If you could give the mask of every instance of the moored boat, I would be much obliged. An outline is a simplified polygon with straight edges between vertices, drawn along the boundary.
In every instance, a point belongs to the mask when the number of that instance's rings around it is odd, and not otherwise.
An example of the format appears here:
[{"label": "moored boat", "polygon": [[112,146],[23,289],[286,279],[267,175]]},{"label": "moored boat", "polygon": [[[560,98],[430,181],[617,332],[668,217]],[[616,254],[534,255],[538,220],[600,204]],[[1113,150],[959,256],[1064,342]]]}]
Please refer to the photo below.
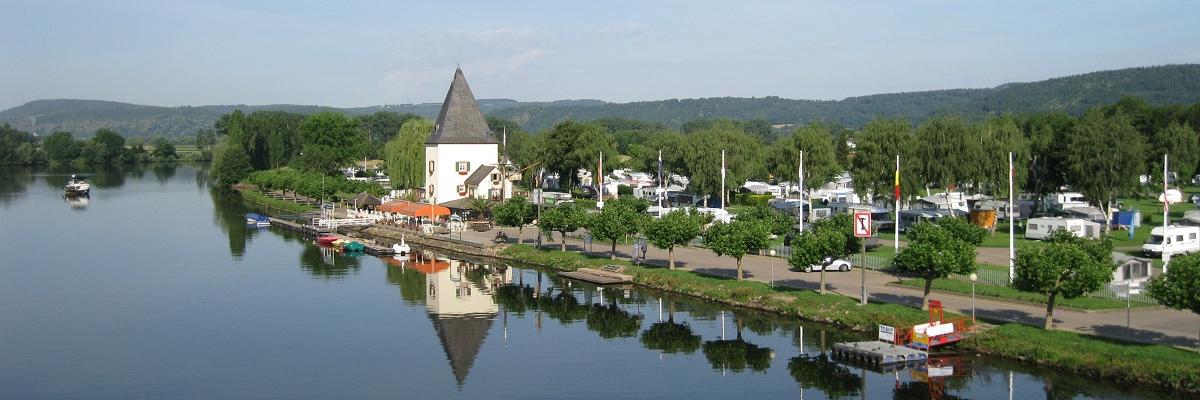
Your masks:
[{"label": "moored boat", "polygon": [[267,216],[255,213],[245,213],[246,223],[248,226],[261,227],[270,227],[270,218]]},{"label": "moored boat", "polygon": [[348,252],[361,252],[365,250],[365,245],[357,241],[352,241],[345,243],[342,247],[343,251]]},{"label": "moored boat", "polygon": [[84,177],[72,175],[64,187],[65,194],[69,196],[88,196],[90,192],[90,185]]},{"label": "moored boat", "polygon": [[339,240],[339,238],[335,236],[329,235],[323,235],[316,239],[317,243],[322,246],[332,246],[333,242]]}]

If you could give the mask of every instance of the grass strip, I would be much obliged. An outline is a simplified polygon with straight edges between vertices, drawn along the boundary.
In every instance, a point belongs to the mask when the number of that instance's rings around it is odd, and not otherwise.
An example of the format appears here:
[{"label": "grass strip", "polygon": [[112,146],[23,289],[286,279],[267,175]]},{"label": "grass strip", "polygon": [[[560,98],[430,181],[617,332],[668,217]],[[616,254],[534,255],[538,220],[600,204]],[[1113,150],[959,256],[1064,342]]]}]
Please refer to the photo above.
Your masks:
[{"label": "grass strip", "polygon": [[257,191],[251,190],[238,190],[244,200],[262,206],[278,209],[288,213],[299,214],[317,209],[315,207],[301,204],[285,200],[275,199],[267,196]]},{"label": "grass strip", "polygon": [[1200,393],[1200,356],[1193,352],[1162,345],[1144,344],[1104,338],[1063,331],[1047,331],[1037,328],[1013,323],[999,326],[968,338],[961,344],[964,349],[1033,363],[1119,383],[1130,383],[1153,384],[1176,392],[1193,394]]},{"label": "grass strip", "polygon": [[[1013,300],[1046,305],[1047,297],[1040,293],[1020,291],[1009,287],[983,284],[976,283],[975,294],[980,297],[986,297],[1004,300]],[[1079,298],[1067,299],[1060,297],[1056,299],[1056,306],[1060,306],[1085,310],[1121,309],[1127,307],[1124,301],[1084,296]],[[969,295],[971,291],[971,283],[957,280],[945,279],[936,279],[933,284],[932,289]],[[915,278],[901,280],[897,285],[923,289],[925,284],[924,279]],[[1139,307],[1152,306],[1153,304],[1141,302],[1130,302],[1131,307]]]}]

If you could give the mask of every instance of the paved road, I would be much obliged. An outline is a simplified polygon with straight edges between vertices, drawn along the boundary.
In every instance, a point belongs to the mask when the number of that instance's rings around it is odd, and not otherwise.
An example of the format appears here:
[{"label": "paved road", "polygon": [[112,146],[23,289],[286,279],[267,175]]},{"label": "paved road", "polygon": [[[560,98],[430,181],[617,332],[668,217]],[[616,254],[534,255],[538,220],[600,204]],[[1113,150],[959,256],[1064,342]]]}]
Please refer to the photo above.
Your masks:
[{"label": "paved road", "polygon": [[[1136,309],[1132,312],[1132,331],[1126,330],[1126,310],[1090,311],[1056,310],[1055,315],[1056,329],[1066,330],[1151,343],[1166,344],[1190,348],[1200,345],[1200,319],[1192,313],[1156,307]],[[790,271],[784,259],[761,256],[746,256],[743,261],[745,278],[797,288],[818,289],[820,273],[807,273]],[[1045,306],[977,298],[975,304],[977,317],[1042,326],[1045,314]],[[731,277],[735,275],[736,261],[729,257],[718,257],[706,249],[689,247],[675,249],[676,267],[704,274]],[[866,271],[866,284],[870,301],[897,303],[919,307],[922,294],[920,289],[886,285],[899,279],[895,276],[881,271]],[[827,289],[855,299],[859,297],[861,273],[857,268],[850,272],[826,272]],[[942,293],[935,293],[930,297],[941,300],[946,309],[967,315],[971,312],[971,296]],[[667,251],[651,247],[647,254],[648,262],[655,265],[667,265]],[[463,238],[486,243],[495,237],[496,231],[486,232],[465,232]],[[592,254],[606,256],[609,245],[594,242]],[[534,243],[537,234],[535,228],[524,229],[524,243]],[[568,250],[585,251],[582,241],[568,238]],[[618,257],[628,258],[631,253],[631,246],[619,245],[617,249]],[[517,236],[517,229],[505,229],[505,233],[515,242]],[[981,253],[996,251],[1006,253],[1008,249],[981,249]],[[557,248],[559,243],[546,240],[544,246]]]}]

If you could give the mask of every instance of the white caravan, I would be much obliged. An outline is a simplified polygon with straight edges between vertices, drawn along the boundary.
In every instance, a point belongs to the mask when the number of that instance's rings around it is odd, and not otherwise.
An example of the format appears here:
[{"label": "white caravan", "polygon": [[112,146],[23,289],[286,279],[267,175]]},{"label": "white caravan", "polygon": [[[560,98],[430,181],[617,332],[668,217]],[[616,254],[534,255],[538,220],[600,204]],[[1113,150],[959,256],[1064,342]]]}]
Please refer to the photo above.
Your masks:
[{"label": "white caravan", "polygon": [[1042,240],[1050,237],[1053,232],[1057,230],[1065,230],[1078,237],[1097,239],[1101,237],[1103,233],[1101,224],[1080,219],[1076,219],[1057,217],[1045,217],[1041,218],[1032,218],[1027,221],[1025,236],[1027,239]]},{"label": "white caravan", "polygon": [[1190,253],[1200,251],[1200,227],[1196,226],[1171,225],[1166,227],[1166,231],[1164,236],[1164,228],[1160,226],[1152,229],[1151,234],[1142,248],[1144,254],[1150,256],[1160,257],[1164,252],[1170,255],[1176,255]]},{"label": "white caravan", "polygon": [[1059,211],[1071,208],[1088,206],[1089,204],[1086,198],[1083,194],[1075,192],[1066,192],[1064,193],[1060,193],[1052,194],[1046,197],[1046,206],[1052,210]]}]

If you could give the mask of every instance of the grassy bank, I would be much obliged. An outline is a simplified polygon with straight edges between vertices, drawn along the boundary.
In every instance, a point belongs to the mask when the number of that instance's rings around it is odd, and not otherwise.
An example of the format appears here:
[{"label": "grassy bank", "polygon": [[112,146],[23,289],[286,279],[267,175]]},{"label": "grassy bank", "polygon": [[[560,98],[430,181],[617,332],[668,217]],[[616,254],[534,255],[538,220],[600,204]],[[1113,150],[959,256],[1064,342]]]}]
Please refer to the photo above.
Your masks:
[{"label": "grassy bank", "polygon": [[246,201],[262,206],[277,209],[288,213],[299,214],[317,209],[315,207],[284,200],[274,199],[254,190],[239,190],[239,192]]},{"label": "grassy bank", "polygon": [[968,339],[962,345],[965,349],[1071,371],[1083,375],[1121,383],[1152,384],[1178,392],[1193,394],[1200,393],[1200,357],[1196,353],[1167,346],[1135,343],[1101,338],[1063,331],[1046,331],[1038,328],[1016,324],[1007,324],[983,332]]},{"label": "grassy bank", "polygon": [[681,270],[671,270],[661,267],[642,267],[631,265],[627,260],[611,260],[591,257],[578,253],[553,250],[538,250],[529,245],[513,245],[501,251],[499,255],[532,264],[563,270],[573,270],[584,267],[597,267],[609,264],[625,265],[627,273],[634,276],[635,283],[660,290],[693,296],[720,303],[764,310],[814,321],[829,323],[860,331],[874,331],[879,323],[895,326],[909,326],[927,321],[927,315],[919,310],[898,305],[874,303],[859,307],[856,300],[837,294],[820,295],[814,291],[771,286],[765,283],[709,276]]},{"label": "grassy bank", "polygon": [[[1047,300],[1046,296],[1039,293],[1020,291],[1009,287],[981,284],[977,284],[975,290],[976,296],[994,298],[1004,300],[1012,300],[1040,304],[1046,304]],[[1087,310],[1121,309],[1126,307],[1126,303],[1122,301],[1085,296],[1077,298],[1067,299],[1060,297],[1056,299],[1056,306]],[[971,291],[971,283],[957,280],[943,279],[936,279],[933,284],[932,289],[964,294],[970,295]],[[905,279],[896,284],[920,289],[924,289],[924,279]],[[1130,306],[1137,307],[1150,306],[1154,304],[1134,302]]]},{"label": "grassy bank", "polygon": [[[559,270],[569,270],[613,264],[625,266],[637,284],[660,290],[692,296],[715,302],[764,310],[814,321],[829,323],[859,331],[874,331],[879,323],[900,327],[926,322],[927,315],[918,309],[894,304],[870,304],[858,307],[856,300],[835,294],[820,295],[813,291],[770,286],[765,283],[735,280],[658,267],[641,267],[632,265],[627,261],[590,257],[579,253],[536,249],[529,245],[515,245],[501,250],[500,256]],[[994,327],[972,337],[962,344],[962,349],[1074,372],[1082,375],[1124,383],[1133,383],[1156,386],[1191,395],[1200,394],[1200,355],[1168,346],[1134,343],[1060,331],[1048,331],[1015,323],[1009,323]]]}]

